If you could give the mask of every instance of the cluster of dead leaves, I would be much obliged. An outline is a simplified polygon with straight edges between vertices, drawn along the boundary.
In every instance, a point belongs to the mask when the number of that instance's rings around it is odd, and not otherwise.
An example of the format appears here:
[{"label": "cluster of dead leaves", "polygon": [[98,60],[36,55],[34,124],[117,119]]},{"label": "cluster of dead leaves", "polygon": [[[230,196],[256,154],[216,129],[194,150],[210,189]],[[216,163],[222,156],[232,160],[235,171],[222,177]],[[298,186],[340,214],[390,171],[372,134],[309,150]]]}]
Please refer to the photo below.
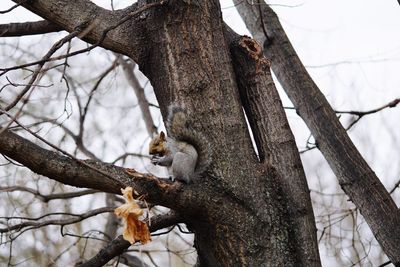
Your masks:
[{"label": "cluster of dead leaves", "polygon": [[119,217],[123,218],[124,225],[123,238],[132,244],[139,241],[144,244],[151,241],[151,236],[147,224],[139,220],[139,217],[143,215],[143,211],[138,205],[135,201],[132,194],[134,189],[131,187],[126,187],[125,189],[121,189],[122,194],[125,199],[126,203],[115,209],[115,214]]}]

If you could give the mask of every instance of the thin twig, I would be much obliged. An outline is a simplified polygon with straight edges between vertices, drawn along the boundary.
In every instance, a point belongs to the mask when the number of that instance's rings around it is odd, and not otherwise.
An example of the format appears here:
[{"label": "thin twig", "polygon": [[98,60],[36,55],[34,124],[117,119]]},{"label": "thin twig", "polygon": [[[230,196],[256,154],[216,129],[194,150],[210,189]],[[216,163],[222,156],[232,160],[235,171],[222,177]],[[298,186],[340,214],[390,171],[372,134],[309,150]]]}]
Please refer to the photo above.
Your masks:
[{"label": "thin twig", "polygon": [[384,109],[388,108],[392,108],[397,106],[400,102],[400,98],[397,98],[382,106],[378,108],[373,109],[368,111],[335,111],[336,113],[343,114],[348,114],[358,116],[360,117],[371,114],[376,113]]},{"label": "thin twig", "polygon": [[391,195],[400,185],[400,179],[389,192]]},{"label": "thin twig", "polygon": [[18,231],[22,231],[17,235],[9,238],[14,241],[18,237],[25,232],[30,230],[39,228],[50,225],[61,225],[63,226],[73,224],[84,220],[102,213],[110,212],[114,212],[115,207],[104,207],[102,208],[95,209],[82,214],[67,214],[76,218],[58,219],[51,219],[44,221],[39,222],[27,221],[15,225],[9,226],[5,228],[0,228],[0,233],[10,232],[15,230]]},{"label": "thin twig", "polygon": [[32,86],[39,74],[43,66],[50,57],[60,48],[67,42],[69,41],[80,33],[80,31],[79,30],[75,30],[55,43],[42,59],[41,62],[34,72],[30,80],[26,86],[25,87],[14,100],[14,101],[4,108],[5,111],[8,111],[16,105]]},{"label": "thin twig", "polygon": [[122,67],[126,78],[129,84],[133,89],[138,102],[147,131],[150,137],[157,133],[157,127],[155,127],[154,122],[151,115],[149,107],[149,103],[145,96],[144,89],[140,84],[134,72],[135,63],[131,60],[125,61],[121,55],[117,55],[117,59],[119,63]]},{"label": "thin twig", "polygon": [[[111,175],[81,160],[75,157],[71,154],[67,152],[52,144],[28,128],[23,125],[17,120],[15,120],[15,123],[35,137],[49,146],[65,155],[79,163],[107,177],[114,181],[120,182],[119,180],[115,178]],[[0,109],[0,112],[2,112],[8,116],[11,117],[13,116],[6,111]],[[1,132],[5,129],[0,128],[0,132]]]},{"label": "thin twig", "polygon": [[397,98],[382,106],[378,108],[373,109],[368,111],[335,111],[336,113],[341,114],[347,114],[357,116],[357,118],[353,121],[346,127],[346,131],[350,130],[357,122],[361,120],[361,118],[367,115],[373,114],[383,110],[383,109],[396,107],[400,102],[400,98]]},{"label": "thin twig", "polygon": [[[131,12],[120,20],[115,24],[108,27],[104,30],[99,40],[94,44],[84,49],[82,49],[69,53],[55,57],[49,58],[45,60],[43,59],[37,61],[8,68],[0,68],[0,77],[9,71],[17,69],[24,68],[34,65],[41,64],[45,62],[48,62],[62,59],[91,51],[93,49],[101,45],[109,31],[113,30],[130,19],[140,14],[150,8],[157,6],[161,6],[165,4],[168,0],[162,0],[159,2],[151,3],[144,6],[135,11]],[[91,29],[95,25],[91,24],[87,27]]]},{"label": "thin twig", "polygon": [[22,1],[21,3],[16,4],[8,9],[6,10],[0,10],[0,14],[4,14],[9,12],[23,4],[27,2],[28,2],[28,0],[24,0],[26,1]]},{"label": "thin twig", "polygon": [[79,128],[79,132],[77,136],[78,141],[82,141],[84,129],[84,124],[86,117],[89,105],[90,105],[92,99],[95,92],[99,87],[100,84],[107,75],[118,66],[118,64],[117,60],[114,60],[110,67],[109,67],[102,73],[92,89],[89,95],[89,97],[83,109],[81,108],[79,123],[80,122]]},{"label": "thin twig", "polygon": [[90,194],[98,193],[102,191],[91,189],[74,192],[62,193],[58,193],[46,195],[42,194],[37,190],[30,188],[22,186],[10,186],[8,187],[0,187],[0,193],[3,192],[8,192],[21,191],[28,192],[34,195],[39,199],[44,202],[48,202],[52,200],[59,199],[67,199],[74,198]]}]

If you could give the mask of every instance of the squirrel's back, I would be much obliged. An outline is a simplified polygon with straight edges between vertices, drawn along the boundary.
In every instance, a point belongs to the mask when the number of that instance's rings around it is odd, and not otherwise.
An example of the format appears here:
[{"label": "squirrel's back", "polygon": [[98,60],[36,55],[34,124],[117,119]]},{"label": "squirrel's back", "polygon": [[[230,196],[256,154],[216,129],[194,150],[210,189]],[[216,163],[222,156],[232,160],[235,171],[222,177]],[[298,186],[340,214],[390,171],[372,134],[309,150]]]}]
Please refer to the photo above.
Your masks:
[{"label": "squirrel's back", "polygon": [[210,145],[208,141],[204,135],[194,130],[190,125],[188,121],[188,117],[185,110],[181,107],[177,105],[170,105],[166,125],[168,132],[170,137],[179,142],[183,142],[187,143],[191,145],[196,149],[198,156],[196,165],[195,172],[199,174],[205,171],[211,163],[211,149]]}]

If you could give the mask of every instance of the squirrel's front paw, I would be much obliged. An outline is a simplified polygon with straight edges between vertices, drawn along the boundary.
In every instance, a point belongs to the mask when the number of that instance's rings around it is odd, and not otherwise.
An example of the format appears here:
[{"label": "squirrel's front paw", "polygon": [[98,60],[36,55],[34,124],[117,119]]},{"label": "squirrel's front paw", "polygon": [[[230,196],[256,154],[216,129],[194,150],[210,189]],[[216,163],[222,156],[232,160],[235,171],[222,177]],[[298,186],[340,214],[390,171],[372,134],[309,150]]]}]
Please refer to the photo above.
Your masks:
[{"label": "squirrel's front paw", "polygon": [[151,158],[151,163],[155,165],[157,165],[159,163],[160,157],[156,155],[153,155]]}]

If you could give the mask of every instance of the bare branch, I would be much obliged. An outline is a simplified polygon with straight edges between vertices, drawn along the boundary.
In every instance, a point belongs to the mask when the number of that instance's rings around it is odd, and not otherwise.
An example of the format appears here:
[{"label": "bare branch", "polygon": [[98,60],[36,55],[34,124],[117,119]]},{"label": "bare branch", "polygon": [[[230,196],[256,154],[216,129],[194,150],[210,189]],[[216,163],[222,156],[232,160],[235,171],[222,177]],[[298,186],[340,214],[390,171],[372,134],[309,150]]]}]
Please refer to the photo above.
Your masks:
[{"label": "bare branch", "polygon": [[112,241],[105,247],[99,251],[99,253],[89,260],[81,264],[80,264],[76,266],[85,267],[91,267],[102,266],[104,265],[113,258],[117,256],[122,254],[131,244],[127,241],[120,235],[115,239]]},{"label": "bare branch", "polygon": [[28,1],[29,0],[23,0],[25,1],[21,1],[21,3],[17,4],[6,10],[2,10],[1,9],[0,14],[4,14],[10,12],[21,5],[22,4]]},{"label": "bare branch", "polygon": [[[30,230],[39,228],[50,225],[56,225],[63,226],[73,224],[84,220],[102,213],[110,212],[114,212],[115,207],[104,207],[102,208],[95,209],[82,214],[68,214],[66,215],[71,216],[71,218],[63,219],[51,219],[43,221],[37,221],[31,220],[25,221],[21,223],[4,228],[0,228],[0,233],[4,233],[12,231],[18,232],[18,234],[9,238],[13,241],[25,232]],[[45,216],[51,216],[51,214]],[[61,214],[65,216],[66,214]],[[53,214],[56,215],[58,214]],[[13,218],[8,218],[11,219]]]},{"label": "bare branch", "polygon": [[[144,195],[145,199],[152,203],[161,205],[173,208],[177,206],[183,205],[187,202],[186,198],[191,196],[188,191],[186,195],[180,182],[172,183],[166,179],[159,179],[152,175],[139,173],[132,169],[127,169],[98,161],[86,160],[80,160],[65,152],[69,157],[63,156],[55,152],[44,149],[21,137],[7,130],[0,134],[0,152],[8,157],[19,162],[30,169],[34,172],[48,177],[65,184],[80,187],[92,188],[105,192],[121,194],[120,189],[131,185],[140,195]],[[40,141],[45,141],[42,137]],[[54,146],[54,148],[60,150]]]},{"label": "bare branch", "polygon": [[142,114],[143,120],[145,123],[148,134],[151,136],[157,133],[157,127],[155,127],[149,108],[149,104],[144,93],[144,88],[140,84],[136,76],[134,72],[135,63],[130,60],[128,62],[123,59],[122,56],[117,56],[117,60],[122,67],[126,78],[129,84],[133,89],[135,93]]},{"label": "bare branch", "polygon": [[[346,127],[346,131],[347,131],[353,127],[362,117],[379,112],[387,108],[393,108],[397,106],[400,102],[400,101],[399,97],[382,106],[371,110],[365,111],[345,111],[335,110],[333,111],[337,114],[347,114],[357,116],[357,118],[353,121]],[[317,148],[314,146],[300,152],[301,153],[303,153],[312,149]],[[296,108],[292,107],[284,107],[285,109],[292,110],[296,110]]]},{"label": "bare branch", "polygon": [[387,108],[392,108],[397,106],[400,101],[399,97],[386,104],[378,108],[373,109],[368,111],[334,111],[337,113],[341,114],[345,114],[354,115],[358,117],[346,127],[346,130],[348,130],[352,128],[360,119],[366,115],[374,114]]},{"label": "bare branch", "polygon": [[99,160],[95,154],[93,153],[84,145],[83,140],[80,140],[76,134],[73,131],[63,124],[57,121],[57,119],[50,118],[39,116],[28,111],[24,110],[23,109],[22,114],[26,115],[40,121],[36,123],[31,124],[30,126],[36,125],[44,123],[49,123],[55,126],[57,126],[61,128],[65,133],[67,135],[71,137],[75,143],[78,149],[85,155],[91,159]]},{"label": "bare branch", "polygon": [[118,63],[116,59],[111,65],[110,67],[109,67],[102,73],[90,92],[89,97],[84,107],[80,111],[79,128],[79,132],[77,136],[76,137],[76,142],[80,144],[83,142],[84,123],[86,118],[87,112],[92,99],[95,92],[99,87],[100,84],[107,75],[118,66]]},{"label": "bare branch", "polygon": [[8,192],[21,191],[28,192],[34,195],[43,202],[47,203],[48,202],[52,200],[59,199],[69,199],[78,197],[90,194],[98,193],[101,191],[89,189],[76,192],[62,193],[58,193],[46,195],[41,194],[39,191],[31,188],[20,186],[11,186],[9,187],[0,187],[0,193],[3,192]]},{"label": "bare branch", "polygon": [[[133,58],[139,58],[142,52],[141,38],[136,38],[126,32],[133,32],[139,35],[141,30],[132,18],[136,17],[145,11],[151,8],[164,5],[167,1],[163,0],[156,2],[147,4],[139,7],[137,3],[132,5],[125,9],[117,11],[109,11],[99,7],[95,4],[88,0],[77,0],[72,2],[65,0],[42,0],[23,2],[26,0],[12,0],[40,16],[69,32],[74,31],[78,25],[83,23],[90,26],[90,30],[81,38],[90,43],[95,44],[85,49],[69,53],[60,58],[64,58],[89,51],[98,46],[117,52],[126,54]],[[118,27],[120,27],[118,31],[112,31]],[[132,46],[132,42],[138,43]],[[138,29],[132,31],[133,27]]]},{"label": "bare branch", "polygon": [[14,37],[30,35],[44,34],[49,33],[62,31],[63,29],[59,26],[53,23],[46,20],[42,20],[40,21],[30,22],[18,23],[0,24],[0,37]]},{"label": "bare branch", "polygon": [[126,253],[120,256],[119,261],[120,262],[128,266],[133,267],[150,267],[149,265],[144,262],[138,257]]},{"label": "bare branch", "polygon": [[[60,48],[67,42],[69,41],[80,33],[80,29],[71,33],[64,37],[53,45],[43,58],[41,62],[32,75],[31,78],[28,83],[25,87],[11,103],[4,108],[5,111],[8,111],[15,106],[30,89],[33,84],[37,78],[43,66],[48,59]],[[10,124],[9,122],[9,125],[14,121],[12,119]],[[19,109],[21,110],[23,106]],[[25,100],[24,105],[26,102]]]},{"label": "bare branch", "polygon": [[389,192],[391,194],[399,187],[400,187],[400,178]]},{"label": "bare branch", "polygon": [[[121,19],[114,24],[108,25],[101,33],[100,37],[96,39],[97,41],[92,45],[84,49],[82,49],[63,55],[51,58],[41,59],[41,60],[8,68],[0,68],[0,76],[11,70],[22,68],[38,64],[43,64],[46,62],[58,60],[73,56],[87,52],[88,52],[95,48],[99,46],[103,46],[104,42],[107,38],[109,32],[115,29],[132,18],[137,16],[148,9],[156,6],[160,6],[165,4],[167,0],[162,0],[159,2],[151,3],[140,8],[134,11],[129,13]],[[96,22],[90,21],[86,21],[76,27],[81,29],[82,25],[87,25],[87,26],[79,38],[83,38],[91,33],[96,26]],[[128,44],[130,48],[133,44]],[[82,2],[86,2],[85,0],[81,0]],[[73,32],[77,31],[75,28]],[[118,40],[119,43],[122,40]]]},{"label": "bare branch", "polygon": [[[86,262],[77,266],[84,267],[91,267],[102,266],[115,257],[122,254],[125,250],[129,248],[131,244],[128,241],[124,240],[122,236],[119,236],[108,244],[107,246],[100,250],[98,254],[97,254],[92,258]],[[183,220],[176,213],[172,212],[164,215],[159,215],[152,219],[149,228],[150,232],[154,232],[160,229],[168,227],[176,224],[181,222]]]},{"label": "bare branch", "polygon": [[125,153],[119,156],[114,160],[112,162],[113,164],[121,160],[125,160],[126,158],[130,156],[142,158],[146,158],[150,159],[151,157],[148,155],[146,155],[138,153]]}]

